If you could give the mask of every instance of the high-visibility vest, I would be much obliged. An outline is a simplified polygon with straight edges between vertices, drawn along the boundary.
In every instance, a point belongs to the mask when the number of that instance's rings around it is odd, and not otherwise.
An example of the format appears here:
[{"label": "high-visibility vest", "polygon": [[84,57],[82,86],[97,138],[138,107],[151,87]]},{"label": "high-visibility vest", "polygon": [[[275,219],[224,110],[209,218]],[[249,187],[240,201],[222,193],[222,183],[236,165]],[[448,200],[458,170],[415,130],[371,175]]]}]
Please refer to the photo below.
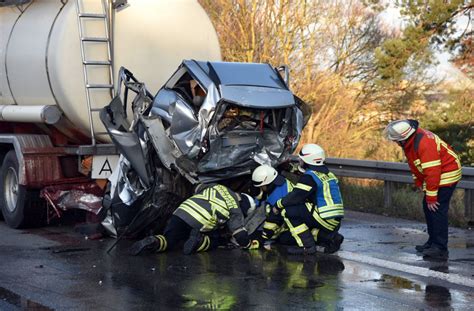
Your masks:
[{"label": "high-visibility vest", "polygon": [[339,188],[338,181],[337,177],[331,172],[327,174],[312,170],[308,170],[304,173],[311,176],[317,185],[316,194],[314,198],[312,203],[315,204],[315,208],[320,217],[324,219],[343,218],[344,214],[343,203],[341,193]]},{"label": "high-visibility vest", "polygon": [[275,206],[277,201],[282,198],[286,196],[288,193],[292,191],[293,187],[293,185],[289,180],[285,179],[285,183],[281,185],[276,187],[268,197],[266,201],[272,206]]}]

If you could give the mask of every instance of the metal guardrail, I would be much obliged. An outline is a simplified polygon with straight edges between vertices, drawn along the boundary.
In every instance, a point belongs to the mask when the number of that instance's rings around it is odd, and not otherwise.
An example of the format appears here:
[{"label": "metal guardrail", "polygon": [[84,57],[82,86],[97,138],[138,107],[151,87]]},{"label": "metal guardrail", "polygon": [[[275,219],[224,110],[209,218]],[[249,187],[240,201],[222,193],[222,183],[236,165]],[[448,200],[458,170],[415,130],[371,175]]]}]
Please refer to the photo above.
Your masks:
[{"label": "metal guardrail", "polygon": [[[380,180],[384,180],[384,207],[389,208],[392,204],[392,193],[394,189],[394,183],[413,183],[413,179],[408,164],[404,163],[389,162],[365,160],[359,160],[340,158],[327,158],[326,163],[333,173],[341,177],[348,177]],[[469,222],[474,222],[474,167],[462,167],[462,178],[457,187],[465,190],[464,198],[465,210],[465,216]]]}]

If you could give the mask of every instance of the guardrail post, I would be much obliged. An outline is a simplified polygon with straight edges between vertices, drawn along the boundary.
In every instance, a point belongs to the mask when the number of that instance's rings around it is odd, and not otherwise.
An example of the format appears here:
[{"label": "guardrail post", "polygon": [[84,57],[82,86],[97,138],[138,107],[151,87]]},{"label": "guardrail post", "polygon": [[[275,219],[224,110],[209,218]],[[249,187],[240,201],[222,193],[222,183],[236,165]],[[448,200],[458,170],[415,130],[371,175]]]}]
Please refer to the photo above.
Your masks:
[{"label": "guardrail post", "polygon": [[390,181],[384,181],[384,188],[383,192],[384,198],[384,209],[387,209],[392,207],[393,199],[392,200],[392,195],[394,188],[394,182]]},{"label": "guardrail post", "polygon": [[465,209],[465,216],[467,219],[468,223],[474,223],[474,190],[470,189],[465,189],[464,199]]}]

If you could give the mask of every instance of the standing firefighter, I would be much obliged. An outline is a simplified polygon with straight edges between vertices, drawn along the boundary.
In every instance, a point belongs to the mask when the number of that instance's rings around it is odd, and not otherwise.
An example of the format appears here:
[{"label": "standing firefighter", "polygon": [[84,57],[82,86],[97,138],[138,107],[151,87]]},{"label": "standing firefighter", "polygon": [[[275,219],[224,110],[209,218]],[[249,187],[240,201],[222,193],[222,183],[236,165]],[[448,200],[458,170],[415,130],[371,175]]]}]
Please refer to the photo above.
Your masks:
[{"label": "standing firefighter", "polygon": [[418,127],[418,122],[414,120],[400,120],[391,122],[384,131],[384,136],[388,139],[395,142],[402,147],[408,161],[416,186],[424,191],[423,206],[426,219],[429,238],[425,244],[416,246],[416,250],[429,257],[448,259],[448,213],[449,203],[457,183],[462,178],[461,165],[457,155],[448,144],[431,132]]},{"label": "standing firefighter", "polygon": [[[289,252],[295,254],[311,254],[316,252],[316,248],[315,237],[319,244],[325,245],[325,252],[332,253],[338,251],[343,240],[343,236],[338,233],[341,221],[344,216],[344,212],[342,198],[338,184],[338,180],[334,174],[324,165],[325,157],[325,152],[321,147],[315,144],[305,144],[301,150],[299,155],[302,168],[305,169],[305,173],[301,176],[298,182],[290,193],[283,198],[277,201],[276,205],[278,209],[282,209],[282,213],[293,236],[298,243],[298,247],[290,248]],[[311,229],[317,229],[312,233]]]},{"label": "standing firefighter", "polygon": [[130,250],[131,255],[137,255],[144,251],[157,252],[173,249],[178,246],[181,242],[185,241],[183,249],[184,254],[189,254],[213,249],[217,247],[219,236],[215,230],[225,223],[233,235],[232,236],[241,247],[250,248],[252,244],[244,227],[244,216],[242,210],[248,210],[254,203],[250,196],[244,194],[241,196],[224,186],[218,184],[209,186],[183,202],[173,214],[162,235],[149,236],[133,244]]}]

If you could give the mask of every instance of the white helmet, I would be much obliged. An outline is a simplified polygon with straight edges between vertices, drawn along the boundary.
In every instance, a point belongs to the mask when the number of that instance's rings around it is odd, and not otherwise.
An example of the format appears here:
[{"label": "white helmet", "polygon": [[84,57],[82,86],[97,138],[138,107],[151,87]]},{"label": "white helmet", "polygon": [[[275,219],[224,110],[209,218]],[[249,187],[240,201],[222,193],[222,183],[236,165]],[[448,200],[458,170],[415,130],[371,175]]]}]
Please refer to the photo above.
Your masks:
[{"label": "white helmet", "polygon": [[383,133],[384,137],[390,140],[395,141],[403,141],[407,139],[414,133],[416,129],[406,120],[399,120],[397,121],[392,121],[392,122],[388,124]]},{"label": "white helmet", "polygon": [[278,174],[276,170],[272,167],[268,165],[261,165],[254,170],[252,174],[252,179],[254,186],[258,187],[262,187],[263,186],[268,185],[273,182],[276,178]]},{"label": "white helmet", "polygon": [[301,149],[299,154],[299,158],[305,163],[309,165],[321,166],[324,165],[325,158],[326,158],[324,150],[318,145],[316,144],[306,144]]}]

